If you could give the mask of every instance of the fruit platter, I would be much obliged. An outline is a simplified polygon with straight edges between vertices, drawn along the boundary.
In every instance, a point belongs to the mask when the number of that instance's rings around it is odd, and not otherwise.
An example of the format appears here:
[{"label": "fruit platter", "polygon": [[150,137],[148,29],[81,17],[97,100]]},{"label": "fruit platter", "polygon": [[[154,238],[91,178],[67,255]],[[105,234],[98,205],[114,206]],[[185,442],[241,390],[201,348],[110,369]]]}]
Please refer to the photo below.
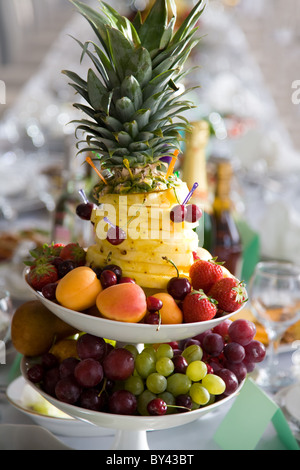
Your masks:
[{"label": "fruit platter", "polygon": [[70,0],[88,21],[99,43],[77,41],[82,51],[92,62],[86,80],[71,71],[64,71],[76,92],[87,102],[73,105],[87,116],[77,123],[76,137],[83,132],[84,140],[78,140],[78,157],[85,155],[84,162],[92,167],[98,178],[91,200],[81,188],[82,203],[77,206],[76,216],[93,225],[95,237],[93,246],[83,247],[75,242],[64,244],[46,244],[30,252],[23,277],[35,299],[19,307],[14,315],[11,331],[14,346],[23,355],[22,374],[49,402],[69,415],[96,425],[118,430],[114,449],[148,449],[146,431],[173,427],[188,423],[221,406],[238,393],[247,375],[265,356],[265,347],[255,339],[256,326],[248,320],[231,320],[244,306],[248,299],[245,284],[231,273],[206,250],[198,246],[197,226],[202,223],[203,211],[190,201],[197,188],[197,181],[190,189],[174,171],[180,149],[182,134],[189,131],[192,125],[180,114],[194,106],[185,99],[186,90],[180,86],[186,73],[183,67],[192,49],[200,40],[195,36],[203,9],[203,1],[198,1],[180,26],[176,20],[176,9],[173,1],[156,0],[144,19],[139,12],[133,21],[121,16],[108,4],[100,1],[100,13],[76,0]]}]

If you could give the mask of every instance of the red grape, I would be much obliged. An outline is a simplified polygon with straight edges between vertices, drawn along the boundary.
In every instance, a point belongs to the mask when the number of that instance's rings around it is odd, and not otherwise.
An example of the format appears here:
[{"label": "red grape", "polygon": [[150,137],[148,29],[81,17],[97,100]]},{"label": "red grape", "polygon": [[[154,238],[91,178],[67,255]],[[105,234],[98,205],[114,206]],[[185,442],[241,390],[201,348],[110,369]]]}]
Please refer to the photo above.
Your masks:
[{"label": "red grape", "polygon": [[175,355],[177,356],[173,356],[172,360],[174,364],[174,373],[182,373],[184,374],[188,366],[188,363],[186,359],[181,355]]},{"label": "red grape", "polygon": [[77,353],[79,358],[82,359],[92,358],[97,360],[102,361],[106,354],[106,343],[104,339],[87,333],[81,336],[80,336],[77,342]]},{"label": "red grape", "polygon": [[226,369],[228,369],[232,371],[236,376],[240,384],[246,377],[248,372],[246,365],[242,362],[243,363],[235,363],[235,364],[228,362],[226,362],[225,367],[226,365]]},{"label": "red grape", "polygon": [[219,356],[223,350],[224,346],[224,342],[223,337],[216,333],[210,333],[204,337],[202,345],[204,351],[213,357]]},{"label": "red grape", "polygon": [[75,368],[80,361],[76,358],[74,357],[70,357],[65,359],[60,363],[59,368],[60,376],[61,378],[65,378],[74,374],[74,372]]},{"label": "red grape", "polygon": [[59,367],[55,367],[45,372],[42,386],[44,391],[50,395],[55,396],[55,388],[57,383],[60,379]]},{"label": "red grape", "polygon": [[261,342],[254,340],[253,340],[245,346],[245,354],[246,352],[245,361],[248,363],[259,363],[263,361],[265,357],[266,353],[266,351],[265,347]]},{"label": "red grape", "polygon": [[130,392],[126,390],[116,390],[109,398],[109,404],[108,402],[110,412],[116,414],[126,415],[130,415],[134,414],[137,408],[137,400],[135,396]]},{"label": "red grape", "polygon": [[74,373],[75,378],[79,385],[83,387],[94,387],[102,381],[103,377],[103,369],[101,364],[96,360],[91,358],[87,358],[79,362],[75,368]]},{"label": "red grape", "polygon": [[224,338],[222,339],[227,340],[228,336],[228,330],[231,324],[232,324],[232,320],[228,319],[223,321],[219,324],[220,325],[215,326],[212,331],[215,333],[219,334]]},{"label": "red grape", "polygon": [[104,374],[107,379],[115,381],[118,380],[126,380],[134,372],[135,362],[133,354],[125,348],[115,348],[104,358],[103,363]]},{"label": "red grape", "polygon": [[59,362],[56,356],[53,354],[49,352],[42,355],[42,366],[46,369],[50,369],[54,367],[58,366]]},{"label": "red grape", "polygon": [[254,323],[248,320],[244,319],[240,319],[233,321],[229,327],[228,332],[231,341],[241,344],[243,346],[247,345],[254,337],[256,333],[256,327]]},{"label": "red grape", "polygon": [[28,370],[27,375],[29,380],[33,383],[39,383],[43,380],[44,376],[44,369],[42,365],[40,364],[35,364]]},{"label": "red grape", "polygon": [[232,371],[228,369],[221,369],[215,372],[215,374],[222,378],[225,383],[226,387],[224,394],[226,396],[230,395],[236,391],[239,385],[238,379]]},{"label": "red grape", "polygon": [[229,362],[234,363],[240,363],[244,360],[245,356],[245,350],[243,346],[237,343],[233,342],[232,343],[228,343],[224,348],[224,355]]},{"label": "red grape", "polygon": [[58,399],[63,402],[70,404],[75,404],[78,400],[80,396],[81,392],[81,388],[73,376],[71,376],[59,380],[56,385],[55,388],[55,394]]},{"label": "red grape", "polygon": [[88,409],[95,411],[99,411],[104,409],[106,405],[107,401],[107,396],[105,392],[100,393],[96,388],[89,388],[83,390],[80,396],[79,402],[79,406],[83,408]]}]

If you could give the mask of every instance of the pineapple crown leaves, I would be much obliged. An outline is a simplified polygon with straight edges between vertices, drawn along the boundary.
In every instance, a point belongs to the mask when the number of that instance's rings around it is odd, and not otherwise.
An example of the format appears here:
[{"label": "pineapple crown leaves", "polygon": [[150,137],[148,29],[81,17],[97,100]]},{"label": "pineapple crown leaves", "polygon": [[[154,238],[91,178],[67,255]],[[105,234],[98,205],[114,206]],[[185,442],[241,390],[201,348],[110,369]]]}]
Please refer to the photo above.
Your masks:
[{"label": "pineapple crown leaves", "polygon": [[[197,30],[197,23],[203,11],[203,0],[199,1],[175,33],[176,9],[174,0],[156,0],[144,22],[138,12],[133,22],[122,16],[106,3],[99,1],[101,8],[100,12],[77,0],[69,0],[88,21],[96,35],[98,43],[90,41],[83,43],[74,38],[82,49],[81,62],[86,55],[91,60],[93,68],[89,69],[86,81],[70,70],[62,71],[71,80],[70,84],[86,103],[80,102],[73,105],[89,118],[77,121],[77,131],[82,131],[85,138],[76,142],[80,153],[92,150],[99,154],[102,168],[109,168],[122,165],[124,157],[133,165],[138,166],[158,161],[164,154],[164,148],[167,143],[171,152],[179,147],[178,142],[181,133],[188,130],[189,125],[181,113],[194,107],[193,103],[182,99],[184,94],[180,92],[180,81],[184,76],[182,69],[192,49],[199,42],[200,38],[193,38]],[[80,149],[82,144],[89,146]]]}]

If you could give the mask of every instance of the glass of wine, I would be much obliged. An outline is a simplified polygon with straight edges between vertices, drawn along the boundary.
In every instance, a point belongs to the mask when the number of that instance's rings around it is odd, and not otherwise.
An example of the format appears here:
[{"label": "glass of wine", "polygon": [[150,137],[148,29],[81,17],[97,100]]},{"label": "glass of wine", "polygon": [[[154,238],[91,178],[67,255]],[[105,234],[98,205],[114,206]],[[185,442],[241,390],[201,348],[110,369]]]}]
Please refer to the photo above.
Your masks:
[{"label": "glass of wine", "polygon": [[267,333],[269,340],[267,365],[258,369],[258,375],[256,379],[256,383],[271,392],[275,392],[282,387],[287,386],[296,381],[291,369],[282,370],[279,366],[278,355],[278,347],[283,335],[288,328],[300,320],[300,268],[291,263],[272,261],[268,261],[258,263],[255,270],[249,285],[249,294],[251,309],[258,322],[263,325]]}]

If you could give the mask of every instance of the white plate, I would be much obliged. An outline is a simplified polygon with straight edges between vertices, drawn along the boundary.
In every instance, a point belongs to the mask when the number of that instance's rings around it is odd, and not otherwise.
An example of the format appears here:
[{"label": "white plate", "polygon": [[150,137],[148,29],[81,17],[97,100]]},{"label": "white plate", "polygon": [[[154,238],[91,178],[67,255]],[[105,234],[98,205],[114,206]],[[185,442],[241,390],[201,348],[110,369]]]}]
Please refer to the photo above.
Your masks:
[{"label": "white plate", "polygon": [[[168,415],[158,416],[145,416],[121,415],[110,413],[92,411],[62,402],[41,390],[36,384],[31,385],[38,391],[51,403],[59,409],[71,416],[90,422],[96,425],[121,430],[128,432],[133,431],[142,431],[159,430],[171,428],[183,425],[194,421],[217,408],[221,407],[239,393],[243,385],[244,381],[239,387],[235,393],[216,402],[210,405],[200,408],[196,410],[183,413],[176,413]],[[21,370],[24,379],[28,381],[27,376],[27,371],[34,362],[28,358],[22,357]]]},{"label": "white plate", "polygon": [[[81,421],[69,416],[65,418],[49,416],[41,414],[26,406],[22,398],[25,386],[32,386],[21,376],[12,382],[8,387],[6,393],[7,399],[13,406],[26,415],[37,424],[57,435],[71,437],[94,437],[114,435],[113,430],[92,425],[92,424]],[[36,387],[32,389],[36,391]]]},{"label": "white plate", "polygon": [[24,425],[4,424],[0,424],[0,450],[72,450],[61,442],[47,430],[35,425]]},{"label": "white plate", "polygon": [[[80,331],[113,340],[129,343],[153,343],[177,341],[193,337],[207,330],[212,328],[241,311],[244,308],[245,304],[237,311],[209,321],[198,322],[167,325],[161,325],[158,330],[156,325],[151,325],[139,323],[128,323],[105,319],[96,317],[68,309],[52,301],[46,299],[38,292],[36,292],[27,282],[28,288],[35,297],[39,300],[53,313],[62,320]],[[25,281],[28,271],[28,267],[24,271],[24,275]]]}]

